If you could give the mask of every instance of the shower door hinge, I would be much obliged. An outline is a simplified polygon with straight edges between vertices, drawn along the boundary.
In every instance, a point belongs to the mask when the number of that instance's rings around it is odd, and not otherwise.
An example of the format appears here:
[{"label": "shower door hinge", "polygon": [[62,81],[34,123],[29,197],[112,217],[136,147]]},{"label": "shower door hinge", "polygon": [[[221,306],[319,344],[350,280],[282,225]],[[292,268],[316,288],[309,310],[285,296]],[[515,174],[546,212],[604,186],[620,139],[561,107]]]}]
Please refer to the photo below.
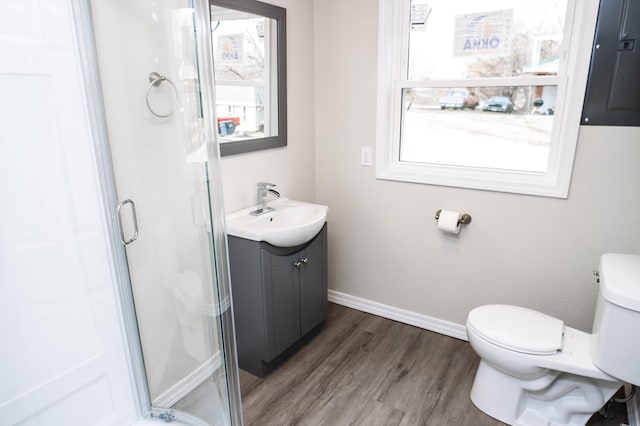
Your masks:
[{"label": "shower door hinge", "polygon": [[164,421],[167,423],[169,423],[175,420],[175,416],[172,411],[165,411],[164,413],[160,413],[158,416],[159,419]]}]

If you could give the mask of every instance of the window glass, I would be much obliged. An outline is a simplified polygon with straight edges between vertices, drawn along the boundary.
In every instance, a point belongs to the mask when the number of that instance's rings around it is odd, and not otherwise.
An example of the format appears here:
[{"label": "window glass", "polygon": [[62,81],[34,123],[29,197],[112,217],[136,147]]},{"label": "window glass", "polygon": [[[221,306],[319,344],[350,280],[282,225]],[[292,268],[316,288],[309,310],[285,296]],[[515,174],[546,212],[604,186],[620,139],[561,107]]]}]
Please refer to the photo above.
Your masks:
[{"label": "window glass", "polygon": [[400,161],[538,172],[545,172],[547,168],[554,117],[554,104],[557,86],[521,86],[517,87],[434,88],[403,89],[402,140],[400,151]]},{"label": "window glass", "polygon": [[567,6],[567,0],[481,0],[411,0],[411,7],[408,61],[408,80],[507,77],[527,75],[548,75],[557,73]]},{"label": "window glass", "polygon": [[[460,0],[456,1],[434,0],[411,0],[410,22],[408,27],[408,80],[416,82],[412,87],[403,89],[401,126],[400,161],[470,167],[502,169],[545,173],[547,169],[558,90],[557,81],[547,81],[543,79],[558,75],[567,2],[563,0],[516,1],[508,0]],[[485,79],[491,79],[493,86],[467,86],[466,81],[480,82]],[[451,82],[451,87],[433,87],[435,82]],[[531,77],[540,83],[531,85]]]}]

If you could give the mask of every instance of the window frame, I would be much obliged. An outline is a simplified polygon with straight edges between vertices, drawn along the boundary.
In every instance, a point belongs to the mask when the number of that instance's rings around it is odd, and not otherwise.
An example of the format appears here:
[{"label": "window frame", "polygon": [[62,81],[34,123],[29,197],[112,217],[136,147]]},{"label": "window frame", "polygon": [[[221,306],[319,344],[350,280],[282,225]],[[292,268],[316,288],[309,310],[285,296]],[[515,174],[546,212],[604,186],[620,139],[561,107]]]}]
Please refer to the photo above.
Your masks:
[{"label": "window frame", "polygon": [[[578,136],[598,10],[599,0],[568,0],[561,65],[557,76],[530,76],[522,77],[413,81],[407,80],[410,0],[379,0],[377,129],[376,152],[376,178],[380,179],[550,197],[567,199],[569,189]],[[547,170],[545,173],[499,169],[408,162],[400,160],[400,140],[402,129],[402,103],[403,89],[410,88],[462,87],[491,87],[506,86],[524,86],[557,85],[558,94]]]}]

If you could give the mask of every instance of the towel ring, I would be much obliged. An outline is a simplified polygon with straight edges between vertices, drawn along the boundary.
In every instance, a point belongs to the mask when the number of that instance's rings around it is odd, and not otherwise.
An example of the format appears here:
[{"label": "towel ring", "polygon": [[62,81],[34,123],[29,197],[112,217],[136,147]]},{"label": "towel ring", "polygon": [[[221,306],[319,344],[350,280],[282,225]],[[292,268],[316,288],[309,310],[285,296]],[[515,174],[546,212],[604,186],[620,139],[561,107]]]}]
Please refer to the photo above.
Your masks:
[{"label": "towel ring", "polygon": [[[160,118],[167,118],[173,115],[177,109],[178,93],[178,89],[172,81],[156,72],[150,72],[149,77],[150,85],[147,87],[145,99],[148,108],[153,115]],[[157,87],[164,81],[168,82],[172,86],[176,102],[170,112],[165,114],[161,114],[157,112],[151,107],[149,99],[150,92],[153,87]]]}]

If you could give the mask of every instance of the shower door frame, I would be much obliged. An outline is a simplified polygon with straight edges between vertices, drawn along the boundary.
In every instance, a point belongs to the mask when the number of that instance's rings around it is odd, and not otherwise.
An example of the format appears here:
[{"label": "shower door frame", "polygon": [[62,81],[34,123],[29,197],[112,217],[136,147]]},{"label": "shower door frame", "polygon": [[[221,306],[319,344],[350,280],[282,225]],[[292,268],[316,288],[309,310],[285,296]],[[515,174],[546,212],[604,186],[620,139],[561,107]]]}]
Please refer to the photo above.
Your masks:
[{"label": "shower door frame", "polygon": [[[109,142],[108,130],[95,41],[90,0],[71,0],[77,41],[81,64],[88,116],[95,146],[100,185],[107,214],[110,220],[108,231],[117,278],[116,293],[125,327],[125,343],[129,353],[129,372],[136,399],[135,403],[139,416],[157,418],[169,422],[175,420],[196,426],[207,426],[205,421],[186,413],[152,406],[144,362],[131,281],[125,246],[121,243],[120,230],[115,208],[119,202]],[[222,336],[223,366],[227,388],[231,425],[243,425],[240,394],[239,373],[237,362],[226,235],[226,225],[224,220],[219,167],[220,157],[217,142],[217,134],[214,130],[215,114],[215,100],[210,23],[210,13],[208,0],[192,0],[195,10],[197,45],[198,68],[203,114],[213,118],[204,124],[212,136],[207,144],[208,158],[216,161],[215,167],[211,167],[211,161],[206,162],[209,182],[217,183],[218,189],[212,194],[209,188],[211,224],[213,228],[211,249],[218,287],[225,295],[229,303],[219,307]],[[214,208],[219,210],[216,215]]]}]

